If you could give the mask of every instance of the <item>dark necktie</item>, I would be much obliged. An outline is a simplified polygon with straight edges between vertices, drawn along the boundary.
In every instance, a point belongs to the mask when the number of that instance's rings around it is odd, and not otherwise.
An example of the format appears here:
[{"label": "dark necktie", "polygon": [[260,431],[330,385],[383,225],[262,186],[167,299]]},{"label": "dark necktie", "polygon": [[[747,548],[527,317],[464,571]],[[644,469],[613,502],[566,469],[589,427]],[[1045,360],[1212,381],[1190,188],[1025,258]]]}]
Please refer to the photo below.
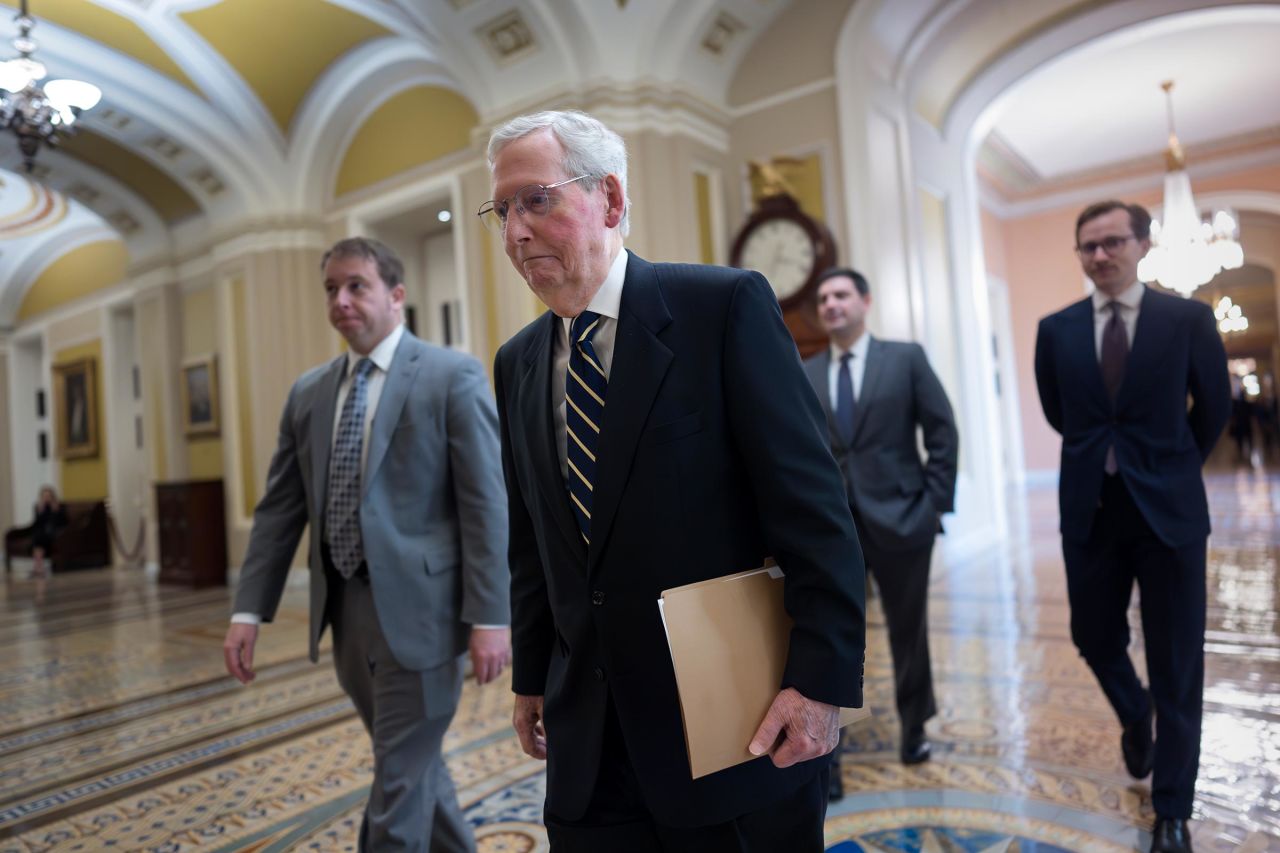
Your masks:
[{"label": "dark necktie", "polygon": [[567,484],[573,509],[585,542],[590,543],[592,501],[596,467],[596,452],[603,415],[607,386],[606,376],[591,341],[599,327],[600,314],[586,310],[573,321],[570,331],[570,355],[566,377],[566,455],[568,471]]},{"label": "dark necktie", "polygon": [[361,492],[361,461],[368,377],[375,364],[366,357],[357,363],[350,388],[345,399],[331,453],[328,482],[328,501],[326,509],[325,528],[333,566],[345,577],[350,578],[364,560],[358,512]]},{"label": "dark necktie", "polygon": [[[1112,301],[1105,306],[1111,310],[1111,315],[1103,330],[1100,361],[1100,366],[1105,387],[1114,408],[1123,379],[1128,352],[1128,338],[1120,312],[1120,303]],[[1115,474],[1118,469],[1113,444],[1108,450],[1104,468],[1106,474]]]},{"label": "dark necktie", "polygon": [[852,352],[847,352],[841,355],[837,379],[837,391],[836,420],[840,438],[846,447],[850,446],[853,440],[856,403],[854,396],[850,362],[853,357]]}]

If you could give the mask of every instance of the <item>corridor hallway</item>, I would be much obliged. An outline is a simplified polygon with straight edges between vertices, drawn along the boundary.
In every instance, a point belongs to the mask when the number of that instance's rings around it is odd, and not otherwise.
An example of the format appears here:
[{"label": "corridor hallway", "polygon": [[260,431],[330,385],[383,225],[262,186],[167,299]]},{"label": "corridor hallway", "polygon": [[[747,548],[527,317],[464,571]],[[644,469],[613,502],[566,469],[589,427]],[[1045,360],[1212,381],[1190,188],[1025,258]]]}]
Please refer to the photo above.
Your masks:
[{"label": "corridor hallway", "polygon": [[[229,591],[162,587],[134,570],[79,572],[36,582],[20,560],[0,591],[0,814],[0,851],[196,850],[217,851],[351,850],[371,771],[368,742],[325,657],[317,667],[305,659],[306,589],[295,585],[258,645],[258,681],[245,690],[223,674],[220,646],[229,610]],[[847,796],[829,812],[827,841],[831,851],[1146,851],[1152,817],[1147,786],[1126,776],[1118,745],[1120,729],[1070,642],[1053,489],[1034,489],[1019,506],[1010,543],[995,553],[935,563],[931,593],[931,640],[941,713],[928,727],[934,759],[916,768],[898,764],[890,662],[879,606],[871,606],[866,688],[874,719],[847,732],[843,771]],[[1204,730],[1194,838],[1197,850],[1280,851],[1280,630],[1277,624],[1280,476],[1243,472],[1209,476],[1214,528],[1209,557],[1209,607]],[[480,689],[469,683],[444,748],[481,851],[511,853],[546,849],[540,818],[544,782],[541,765],[520,753],[509,725],[510,694],[505,683]]]}]

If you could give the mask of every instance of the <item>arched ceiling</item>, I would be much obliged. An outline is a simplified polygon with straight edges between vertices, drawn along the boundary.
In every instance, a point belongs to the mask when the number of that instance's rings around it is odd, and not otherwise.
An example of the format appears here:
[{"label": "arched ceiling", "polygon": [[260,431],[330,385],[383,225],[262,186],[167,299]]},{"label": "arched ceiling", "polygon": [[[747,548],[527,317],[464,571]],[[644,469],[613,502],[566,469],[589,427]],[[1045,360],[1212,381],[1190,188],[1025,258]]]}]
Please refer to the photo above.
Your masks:
[{"label": "arched ceiling", "polygon": [[[373,168],[352,163],[348,150],[387,157],[386,145],[371,144],[365,122],[387,124],[387,108],[444,106],[417,120],[443,122],[425,142],[453,150],[475,130],[528,108],[610,87],[679,92],[712,109],[721,108],[737,64],[750,45],[784,10],[818,0],[559,0],[555,3],[475,0],[28,0],[37,52],[52,76],[89,80],[103,89],[103,101],[79,120],[80,133],[56,151],[40,151],[33,178],[78,203],[120,234],[135,265],[168,262],[177,244],[190,253],[191,242],[280,222],[319,221],[334,192],[384,178],[395,164],[416,165],[411,140],[401,140],[389,160]],[[22,163],[12,136],[0,133],[0,167],[19,172]],[[0,40],[12,40],[17,0],[0,0]],[[0,60],[15,53],[5,43]]]},{"label": "arched ceiling", "polygon": [[1185,11],[1129,26],[1057,56],[1008,90],[996,103],[991,131],[981,156],[985,171],[1001,184],[1006,196],[1103,179],[1111,175],[1161,170],[1167,138],[1166,105],[1160,82],[1174,80],[1173,100],[1177,131],[1193,171],[1213,158],[1234,157],[1280,147],[1280,51],[1280,5],[1257,5]]}]

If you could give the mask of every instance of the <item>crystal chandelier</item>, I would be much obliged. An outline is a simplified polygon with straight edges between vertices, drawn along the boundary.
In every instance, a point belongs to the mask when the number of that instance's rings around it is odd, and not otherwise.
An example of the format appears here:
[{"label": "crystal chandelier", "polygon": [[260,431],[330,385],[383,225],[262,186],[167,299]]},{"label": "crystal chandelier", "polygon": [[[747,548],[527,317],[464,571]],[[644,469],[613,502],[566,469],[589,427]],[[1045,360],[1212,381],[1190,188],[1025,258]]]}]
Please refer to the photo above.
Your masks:
[{"label": "crystal chandelier", "polygon": [[26,171],[30,172],[42,143],[51,148],[56,146],[60,138],[72,132],[72,126],[82,112],[97,104],[102,94],[97,86],[77,80],[57,79],[40,84],[47,74],[45,66],[31,56],[38,46],[30,34],[35,22],[27,12],[27,0],[21,0],[20,10],[15,20],[19,33],[12,43],[19,56],[0,63],[0,128],[6,128],[16,135]]},{"label": "crystal chandelier", "polygon": [[1224,335],[1228,335],[1246,331],[1249,327],[1249,322],[1240,305],[1233,302],[1229,296],[1222,296],[1214,307],[1214,312],[1220,333]]},{"label": "crystal chandelier", "polygon": [[1153,220],[1151,227],[1151,249],[1138,265],[1138,277],[1145,282],[1155,281],[1187,297],[1198,287],[1207,283],[1223,269],[1234,269],[1243,265],[1243,250],[1237,239],[1238,223],[1228,210],[1217,210],[1211,221],[1202,221],[1193,197],[1189,178],[1186,172],[1184,151],[1175,133],[1171,92],[1174,81],[1166,81],[1160,84],[1166,95],[1169,130],[1169,146],[1165,153],[1167,170],[1164,181],[1163,223]]}]

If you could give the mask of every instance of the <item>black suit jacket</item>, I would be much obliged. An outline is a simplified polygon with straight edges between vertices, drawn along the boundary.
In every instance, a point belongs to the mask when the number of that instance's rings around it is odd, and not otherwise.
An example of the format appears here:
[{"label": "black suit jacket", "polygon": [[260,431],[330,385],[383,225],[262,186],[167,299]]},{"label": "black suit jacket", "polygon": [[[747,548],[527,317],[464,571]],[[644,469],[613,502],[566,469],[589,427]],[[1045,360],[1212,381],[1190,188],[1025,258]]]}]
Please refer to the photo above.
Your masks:
[{"label": "black suit jacket", "polygon": [[[849,504],[860,514],[863,534],[882,550],[916,549],[928,545],[939,530],[939,514],[953,511],[959,448],[958,434],[949,400],[919,344],[869,339],[863,381],[855,409],[853,441],[849,446],[842,439],[830,406],[829,371],[831,356],[829,348],[805,361],[805,371],[826,414],[831,448],[845,478]],[[917,427],[922,430],[927,459],[922,463],[917,443]]]},{"label": "black suit jacket", "polygon": [[497,354],[495,373],[512,531],[513,687],[518,694],[543,695],[548,739],[548,808],[563,819],[577,819],[588,804],[599,764],[602,727],[610,695],[646,802],[660,822],[677,827],[721,822],[775,800],[812,777],[826,759],[778,770],[767,757],[692,781],[672,665],[656,602],[662,590],[755,567],[772,554],[786,572],[785,604],[795,623],[782,687],[793,686],[809,698],[843,706],[860,706],[865,621],[863,561],[837,469],[821,435],[822,416],[770,287],[758,273],[713,267],[648,263],[633,254],[629,258],[599,444],[590,549],[584,543],[571,513],[553,434],[550,389],[555,316],[549,311],[506,343]]},{"label": "black suit jacket", "polygon": [[1225,352],[1211,308],[1203,303],[1145,289],[1122,383],[1114,407],[1103,384],[1096,347],[1093,302],[1088,297],[1040,320],[1034,366],[1045,418],[1063,436],[1059,493],[1062,536],[1079,542],[1088,538],[1101,493],[1107,449],[1114,443],[1118,471],[1148,524],[1164,543],[1174,548],[1208,536],[1209,518],[1201,468],[1225,426],[1230,412],[1230,389]]}]

